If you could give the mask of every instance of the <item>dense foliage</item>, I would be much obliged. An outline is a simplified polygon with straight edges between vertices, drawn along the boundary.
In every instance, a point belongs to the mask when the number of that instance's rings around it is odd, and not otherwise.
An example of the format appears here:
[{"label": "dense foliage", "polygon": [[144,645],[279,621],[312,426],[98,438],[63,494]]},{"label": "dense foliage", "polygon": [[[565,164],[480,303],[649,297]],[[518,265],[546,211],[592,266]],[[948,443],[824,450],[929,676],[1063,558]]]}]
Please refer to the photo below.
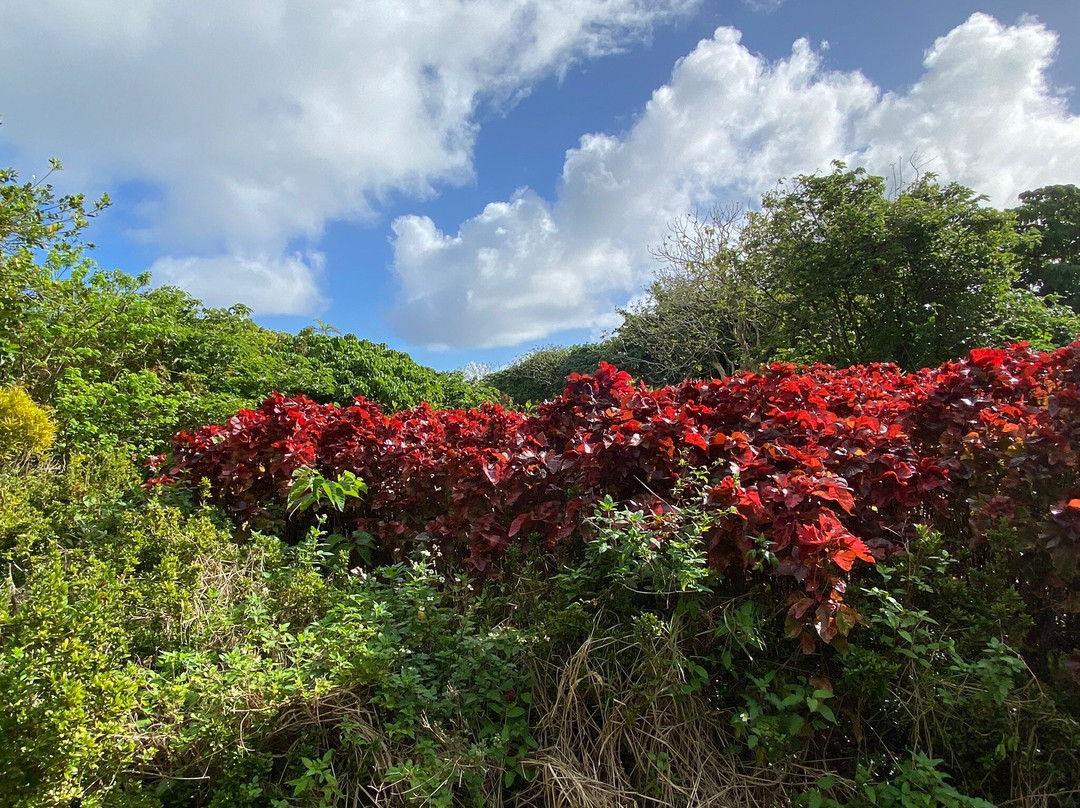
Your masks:
[{"label": "dense foliage", "polygon": [[984,205],[973,191],[955,184],[944,186],[925,176],[892,199],[887,198],[885,179],[838,167],[831,175],[800,177],[788,186],[763,198],[761,212],[751,212],[739,246],[742,273],[750,272],[755,288],[765,291],[765,314],[778,330],[773,343],[801,358],[810,356],[841,365],[871,361],[893,361],[910,370],[934,365],[990,341],[1013,288],[1016,233],[1008,216]]},{"label": "dense foliage", "polygon": [[794,580],[799,591],[790,603],[791,631],[812,651],[816,636],[827,643],[847,635],[859,618],[842,600],[853,564],[902,551],[916,523],[963,501],[969,508],[976,543],[1006,515],[1017,529],[1024,593],[1040,600],[1041,630],[1080,647],[1080,625],[1061,605],[1080,598],[1080,493],[1075,472],[1080,450],[1080,342],[1046,355],[1024,348],[974,350],[968,359],[916,374],[903,374],[893,365],[836,370],[822,365],[800,374],[793,365],[774,365],[762,374],[742,373],[722,381],[692,382],[651,391],[606,364],[593,376],[572,376],[564,395],[526,415],[488,406],[478,410],[436,413],[425,406],[389,417],[365,401],[343,409],[278,395],[220,425],[177,436],[172,469],[160,481],[180,479],[197,488],[206,483],[210,498],[252,525],[266,525],[284,506],[297,471],[311,466],[329,479],[353,472],[367,482],[369,495],[349,501],[342,523],[392,560],[420,544],[472,572],[489,573],[514,542],[529,552],[552,551],[576,534],[581,517],[606,498],[662,513],[665,499],[686,482],[685,468],[708,470],[696,487],[716,520],[703,548],[711,567],[723,573],[733,564],[755,569],[757,548],[775,560],[774,574]]},{"label": "dense foliage", "polygon": [[47,453],[55,440],[56,428],[47,412],[33,402],[25,391],[17,388],[7,389],[0,388],[0,460],[14,460],[40,456]]},{"label": "dense foliage", "polygon": [[[1077,655],[1076,416],[1080,344],[1050,354],[989,350],[916,376],[885,367],[799,372],[789,367],[648,393],[612,369],[573,381],[566,397],[529,416],[497,410],[382,414],[370,403],[343,409],[277,397],[220,427],[179,439],[177,458],[215,471],[202,485],[138,488],[139,477],[125,459],[73,461],[65,467],[0,467],[0,545],[11,574],[0,614],[0,684],[8,706],[0,716],[0,792],[14,805],[218,806],[455,805],[797,804],[802,806],[1073,805],[1080,738],[1080,659]],[[482,586],[455,571],[457,562],[490,558]],[[541,418],[565,444],[563,452],[536,450]],[[437,533],[439,508],[467,520],[456,537]],[[828,623],[811,604],[815,587],[836,610]],[[293,532],[292,547],[267,533],[285,518]],[[366,432],[379,433],[392,460],[383,465]],[[192,496],[221,500],[222,510],[192,504]],[[710,426],[738,417],[747,431]],[[581,499],[564,536],[571,495]],[[496,454],[522,438],[518,456]],[[806,642],[805,625],[829,643]]]},{"label": "dense foliage", "polygon": [[1064,303],[1074,310],[1080,309],[1080,188],[1074,185],[1055,185],[1020,193],[1021,205],[1014,210],[1018,228],[1031,237],[1025,240],[1022,247],[1020,268],[1023,282],[1042,295],[1058,295]]}]

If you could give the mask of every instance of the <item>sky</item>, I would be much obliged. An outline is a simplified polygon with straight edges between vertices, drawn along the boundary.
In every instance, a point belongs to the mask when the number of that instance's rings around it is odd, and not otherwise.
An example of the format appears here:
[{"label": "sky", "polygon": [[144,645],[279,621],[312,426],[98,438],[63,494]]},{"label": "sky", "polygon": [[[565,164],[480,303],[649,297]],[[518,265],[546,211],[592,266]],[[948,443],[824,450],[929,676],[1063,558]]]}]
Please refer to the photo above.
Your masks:
[{"label": "sky", "polygon": [[835,158],[889,177],[912,163],[988,195],[988,205],[1011,207],[1022,190],[1080,180],[1080,1],[897,0],[275,0],[98,0],[94,3],[0,0],[0,163],[29,178],[58,156],[66,170],[50,179],[61,191],[108,192],[114,203],[89,229],[98,263],[185,288],[210,306],[246,304],[264,326],[294,331],[319,321],[410,353],[424,364],[450,370],[474,363],[497,367],[537,346],[586,342],[619,325],[617,308],[639,298],[658,266],[651,252],[679,216],[725,202],[751,207],[783,177],[827,171]]}]

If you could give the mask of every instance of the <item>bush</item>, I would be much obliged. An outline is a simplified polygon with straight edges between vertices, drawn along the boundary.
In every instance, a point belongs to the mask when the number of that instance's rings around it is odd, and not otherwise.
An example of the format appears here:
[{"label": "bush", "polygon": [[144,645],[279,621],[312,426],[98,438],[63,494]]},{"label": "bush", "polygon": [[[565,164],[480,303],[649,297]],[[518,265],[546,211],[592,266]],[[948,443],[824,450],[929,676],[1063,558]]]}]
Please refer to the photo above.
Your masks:
[{"label": "bush", "polygon": [[[774,574],[792,583],[791,630],[809,651],[817,640],[839,643],[859,618],[844,602],[843,591],[858,561],[872,562],[903,551],[920,521],[946,529],[956,542],[980,544],[1002,518],[1019,531],[1013,564],[1023,577],[1017,589],[1041,617],[1029,638],[1044,659],[1080,646],[1080,621],[1070,610],[1080,586],[1080,490],[1075,470],[1080,460],[1080,342],[1051,353],[1037,353],[1024,346],[974,350],[967,359],[910,375],[888,364],[845,369],[774,364],[759,374],[741,373],[722,381],[692,382],[649,391],[607,364],[593,376],[572,376],[564,395],[523,415],[488,406],[475,411],[416,409],[389,417],[367,401],[343,409],[275,395],[258,410],[244,410],[224,424],[177,436],[172,470],[163,478],[208,485],[213,500],[252,525],[266,525],[282,514],[295,470],[310,465],[332,480],[348,470],[368,483],[371,495],[351,501],[341,524],[373,538],[383,561],[401,557],[419,542],[435,546],[449,567],[491,576],[510,545],[521,544],[528,553],[565,548],[582,520],[603,497],[656,509],[685,479],[688,466],[706,469],[697,492],[713,509],[735,511],[703,540],[709,563],[715,571],[747,570],[758,550],[775,557]],[[290,529],[299,536],[311,521],[293,520]]]},{"label": "bush", "polygon": [[74,550],[52,537],[21,561],[21,579],[0,604],[0,681],[5,707],[0,716],[0,804],[31,808],[71,805],[74,799],[91,806],[270,805],[324,806],[357,789],[375,788],[399,804],[487,804],[484,795],[502,787],[504,769],[514,767],[530,748],[526,717],[532,675],[525,661],[533,636],[501,624],[506,613],[468,595],[469,581],[443,579],[422,559],[381,568],[369,576],[326,575],[316,535],[292,549],[264,536],[238,548],[208,513],[186,517],[174,508],[151,503],[112,515],[107,542]]},{"label": "bush", "polygon": [[564,389],[570,374],[592,374],[602,361],[615,362],[616,346],[610,341],[596,343],[587,343],[567,347],[555,346],[537,349],[516,359],[509,365],[488,375],[483,381],[507,395],[519,405],[534,404],[556,398]]},{"label": "bush", "polygon": [[[225,425],[177,437],[175,464],[168,478],[183,474],[193,483],[206,479],[215,500],[256,527],[283,509],[296,469],[312,465],[330,479],[347,470],[366,480],[372,495],[354,501],[347,514],[351,529],[374,536],[384,561],[404,556],[418,536],[433,545],[449,567],[486,575],[495,572],[509,545],[519,543],[536,552],[564,546],[584,513],[605,496],[656,504],[678,484],[688,463],[717,469],[714,480],[704,476],[700,493],[718,512],[733,507],[738,511],[710,536],[705,549],[715,570],[744,563],[750,539],[763,532],[775,542],[774,552],[788,563],[778,572],[796,579],[809,598],[796,617],[816,616],[807,604],[822,607],[820,636],[828,641],[854,624],[834,587],[858,559],[873,561],[865,544],[849,532],[837,515],[855,506],[849,481],[819,460],[826,447],[855,438],[866,442],[864,457],[844,463],[851,481],[868,488],[882,519],[890,507],[902,506],[916,484],[930,490],[941,474],[917,459],[900,431],[857,437],[854,421],[818,436],[813,419],[824,425],[835,420],[826,403],[806,404],[814,412],[805,423],[776,422],[806,448],[775,461],[765,440],[730,428],[742,418],[767,418],[762,408],[767,395],[784,393],[793,368],[746,379],[748,395],[732,400],[723,386],[669,388],[653,393],[634,387],[626,374],[604,365],[595,377],[573,377],[566,395],[526,416],[496,407],[437,413],[425,406],[389,418],[367,401],[344,409],[275,396],[258,411],[243,411]],[[753,456],[760,460],[732,475],[730,462]],[[905,471],[905,480],[876,479],[894,468]]]},{"label": "bush", "polygon": [[784,627],[789,585],[774,576],[768,544],[754,544],[746,577],[710,568],[704,542],[733,515],[699,496],[704,470],[687,470],[662,512],[604,499],[580,521],[577,550],[562,559],[511,544],[502,566],[514,572],[478,588],[465,575],[447,573],[437,545],[419,540],[403,560],[356,569],[347,546],[322,530],[366,495],[350,478],[298,477],[317,496],[293,498],[317,523],[292,546],[257,532],[233,533],[223,512],[190,508],[166,488],[149,500],[139,493],[130,462],[118,457],[76,460],[63,469],[0,467],[0,521],[9,575],[0,605],[0,805],[25,808],[176,808],[222,806],[321,808],[358,803],[392,806],[610,806],[652,803],[689,808],[712,804],[790,804],[800,793],[802,806],[979,805],[977,798],[1035,807],[1034,793],[1067,802],[1080,741],[1080,706],[1070,701],[1068,681],[1035,677],[1016,653],[1033,621],[1007,575],[1015,537],[996,529],[984,552],[953,556],[950,541],[924,530],[915,532],[907,554],[880,564],[852,580],[845,598],[862,612],[866,627],[852,630],[846,655],[827,645],[814,655],[798,654]]},{"label": "bush", "polygon": [[45,455],[55,441],[56,427],[45,410],[33,402],[26,392],[18,388],[0,389],[0,459],[8,460]]}]

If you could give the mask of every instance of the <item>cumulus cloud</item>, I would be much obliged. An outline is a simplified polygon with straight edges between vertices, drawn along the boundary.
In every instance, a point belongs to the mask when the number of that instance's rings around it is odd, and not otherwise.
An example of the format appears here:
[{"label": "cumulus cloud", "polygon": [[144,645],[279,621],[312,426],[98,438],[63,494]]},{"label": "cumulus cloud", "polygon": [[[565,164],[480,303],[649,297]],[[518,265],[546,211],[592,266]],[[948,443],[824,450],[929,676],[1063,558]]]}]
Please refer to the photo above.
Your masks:
[{"label": "cumulus cloud", "polygon": [[988,195],[991,202],[1000,206],[1016,204],[1018,192],[1048,184],[1080,182],[1080,117],[1069,113],[1066,97],[1050,86],[1046,72],[1057,49],[1057,36],[1031,18],[1008,28],[986,14],[978,14],[936,41],[925,54],[925,76],[906,93],[887,93],[866,117],[855,122],[851,160],[882,169],[899,156],[917,151],[925,160],[928,169],[968,185]]},{"label": "cumulus cloud", "polygon": [[319,311],[326,303],[318,288],[318,279],[324,267],[324,256],[316,251],[305,255],[297,254],[281,256],[265,255],[217,255],[209,257],[163,257],[153,263],[150,270],[158,283],[181,287],[210,307],[228,307],[240,301],[255,311],[265,314],[309,314]]},{"label": "cumulus cloud", "polygon": [[[253,266],[250,259],[230,263],[229,255],[256,255],[268,274],[278,269],[287,273],[268,289],[312,288],[315,276],[287,255],[286,246],[298,239],[316,240],[328,219],[365,218],[390,193],[431,196],[436,185],[470,179],[478,104],[511,102],[541,77],[566,70],[568,64],[620,49],[658,23],[692,8],[698,0],[425,0],[243,1],[102,0],[64,5],[0,1],[0,92],[6,121],[0,136],[32,157],[61,154],[78,181],[106,187],[133,180],[149,187],[153,201],[138,238],[167,252],[183,252],[177,264],[163,263],[193,288],[205,289],[212,277],[203,273],[225,266]],[[237,287],[241,299],[265,312],[290,306],[289,301],[272,299],[267,288]]]},{"label": "cumulus cloud", "polygon": [[613,305],[623,303],[647,281],[655,267],[648,250],[662,239],[669,222],[691,209],[720,201],[752,202],[781,177],[826,170],[836,157],[888,175],[890,166],[917,151],[925,167],[987,193],[994,204],[1011,204],[1019,191],[1048,183],[1080,182],[1080,121],[1049,85],[1045,73],[1057,46],[1056,35],[1031,18],[1009,27],[984,14],[975,14],[926,51],[922,78],[905,92],[884,93],[861,73],[828,71],[809,41],[796,41],[789,57],[771,62],[742,46],[738,30],[722,27],[676,64],[669,82],[657,90],[625,137],[589,134],[566,157],[557,198],[552,203],[523,188],[507,202],[492,203],[453,234],[440,232],[429,217],[405,216],[394,221],[394,270],[400,282],[401,300],[394,314],[396,326],[408,338],[431,345],[490,347],[536,340],[567,328],[598,328],[610,323]]}]

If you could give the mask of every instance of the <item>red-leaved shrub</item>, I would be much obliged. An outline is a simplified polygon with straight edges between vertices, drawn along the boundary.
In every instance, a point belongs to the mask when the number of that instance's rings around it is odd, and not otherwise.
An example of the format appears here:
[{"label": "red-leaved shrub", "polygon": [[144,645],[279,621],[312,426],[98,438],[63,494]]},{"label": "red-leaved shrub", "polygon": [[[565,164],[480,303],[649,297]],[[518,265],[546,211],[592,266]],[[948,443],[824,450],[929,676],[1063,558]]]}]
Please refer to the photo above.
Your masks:
[{"label": "red-leaved shrub", "polygon": [[[779,561],[774,573],[796,583],[789,607],[793,635],[811,630],[826,643],[845,633],[858,618],[842,601],[853,566],[902,551],[916,522],[949,524],[975,543],[1004,518],[1017,527],[1029,585],[1041,592],[1052,611],[1074,601],[1080,554],[1080,490],[1076,482],[1080,440],[1080,342],[1050,353],[1034,353],[1024,345],[972,351],[967,359],[909,375],[890,365],[798,368],[781,364],[721,380],[691,381],[651,391],[608,364],[591,376],[572,375],[562,396],[525,415],[490,404],[476,410],[435,411],[426,405],[389,417],[363,398],[344,408],[273,395],[257,410],[242,410],[225,424],[175,436],[171,469],[153,482],[208,483],[211,496],[242,520],[256,525],[285,503],[295,469],[312,466],[330,478],[347,469],[366,480],[369,494],[351,504],[347,519],[375,537],[386,555],[424,541],[480,577],[494,572],[512,541],[527,550],[557,550],[573,537],[582,517],[604,496],[646,507],[660,507],[688,468],[707,468],[710,481],[699,492],[705,505],[717,510],[717,525],[705,538],[709,565],[732,572],[744,564],[755,542],[766,542]],[[812,635],[804,632],[803,647],[812,647]]]}]

